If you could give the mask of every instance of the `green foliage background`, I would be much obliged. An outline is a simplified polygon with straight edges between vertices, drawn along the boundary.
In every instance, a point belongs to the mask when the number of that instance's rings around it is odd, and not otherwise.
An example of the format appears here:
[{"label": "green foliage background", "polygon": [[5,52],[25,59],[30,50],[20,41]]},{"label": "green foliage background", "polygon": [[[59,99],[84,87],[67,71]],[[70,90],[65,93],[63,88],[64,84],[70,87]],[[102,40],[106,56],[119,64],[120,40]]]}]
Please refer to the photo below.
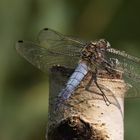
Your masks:
[{"label": "green foliage background", "polygon": [[[0,3],[0,140],[45,140],[45,132],[47,121],[48,87],[48,75],[44,74],[35,68],[18,55],[15,49],[15,42],[20,39],[31,40],[35,40],[36,36],[40,29],[47,27],[52,28],[62,33],[79,37],[91,40],[98,38],[105,38],[109,40],[113,47],[125,50],[131,54],[140,57],[140,1],[136,0],[10,0],[1,0]],[[140,104],[140,99],[134,99],[125,101],[125,140],[138,140],[140,136],[140,112],[139,108]]]}]

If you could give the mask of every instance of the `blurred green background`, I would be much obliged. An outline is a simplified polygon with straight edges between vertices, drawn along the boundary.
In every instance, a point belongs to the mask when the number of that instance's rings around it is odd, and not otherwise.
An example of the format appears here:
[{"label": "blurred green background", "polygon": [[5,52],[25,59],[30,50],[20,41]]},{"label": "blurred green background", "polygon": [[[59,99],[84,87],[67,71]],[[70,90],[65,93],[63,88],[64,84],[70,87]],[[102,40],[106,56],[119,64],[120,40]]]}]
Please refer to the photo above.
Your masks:
[{"label": "blurred green background", "polygon": [[[48,96],[48,75],[41,72],[18,55],[15,49],[15,42],[20,39],[29,40],[35,40],[38,33],[42,28],[47,27],[54,29],[64,34],[76,36],[90,40],[93,40],[97,38],[105,38],[110,41],[113,47],[125,50],[131,54],[140,57],[140,1],[136,0],[10,0],[0,0],[0,140],[45,140],[45,135],[47,120]],[[139,108],[140,104],[140,99],[134,99],[125,101],[125,140],[138,140],[140,136],[140,112]]]}]

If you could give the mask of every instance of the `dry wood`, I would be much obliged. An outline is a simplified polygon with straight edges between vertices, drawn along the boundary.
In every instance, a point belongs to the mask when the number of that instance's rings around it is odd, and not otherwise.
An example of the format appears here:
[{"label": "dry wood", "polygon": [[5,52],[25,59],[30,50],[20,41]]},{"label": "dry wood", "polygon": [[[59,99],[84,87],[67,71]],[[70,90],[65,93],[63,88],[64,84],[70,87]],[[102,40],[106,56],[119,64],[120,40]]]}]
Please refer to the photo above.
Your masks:
[{"label": "dry wood", "polygon": [[51,70],[50,77],[50,88],[49,111],[49,115],[47,131],[47,139],[50,140],[123,140],[124,134],[123,118],[124,116],[124,95],[127,90],[127,86],[123,80],[121,79],[121,75],[117,74],[113,75],[109,75],[103,71],[98,74],[98,83],[103,90],[107,97],[111,103],[109,106],[107,106],[99,90],[95,85],[93,81],[93,83],[88,91],[85,90],[85,87],[90,78],[91,74],[89,73],[80,84],[72,95],[69,100],[68,99],[56,113],[54,110],[54,106],[55,98],[58,94],[64,84],[68,80],[68,76],[72,73],[72,71],[61,67],[56,67]]}]

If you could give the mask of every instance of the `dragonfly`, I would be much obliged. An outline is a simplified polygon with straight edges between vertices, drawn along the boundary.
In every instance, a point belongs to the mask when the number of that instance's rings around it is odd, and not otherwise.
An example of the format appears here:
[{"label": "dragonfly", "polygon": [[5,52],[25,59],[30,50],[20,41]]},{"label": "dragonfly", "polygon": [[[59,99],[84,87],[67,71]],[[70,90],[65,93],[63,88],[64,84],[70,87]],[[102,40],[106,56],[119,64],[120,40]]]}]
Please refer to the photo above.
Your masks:
[{"label": "dragonfly", "polygon": [[[88,89],[93,81],[101,93],[102,96],[107,106],[111,103],[103,92],[102,88],[98,85],[97,76],[99,70],[103,70],[110,74],[118,72],[120,73],[130,81],[136,83],[140,83],[140,58],[135,57],[126,53],[125,51],[121,51],[111,47],[110,43],[106,39],[101,39],[93,41],[84,41],[80,39],[64,35],[54,30],[47,28],[43,28],[38,35],[37,41],[36,43],[29,41],[19,40],[16,44],[16,48],[19,54],[32,64],[41,70],[46,72],[55,65],[59,65],[68,68],[74,69],[74,71],[65,85],[65,86],[60,92],[57,97],[56,104],[57,109],[65,100],[69,99],[71,95],[80,83],[88,73],[90,71],[92,75],[91,79],[86,87]],[[140,96],[140,92],[139,94],[130,94],[129,97],[136,97]],[[126,96],[127,98],[127,93]]]}]

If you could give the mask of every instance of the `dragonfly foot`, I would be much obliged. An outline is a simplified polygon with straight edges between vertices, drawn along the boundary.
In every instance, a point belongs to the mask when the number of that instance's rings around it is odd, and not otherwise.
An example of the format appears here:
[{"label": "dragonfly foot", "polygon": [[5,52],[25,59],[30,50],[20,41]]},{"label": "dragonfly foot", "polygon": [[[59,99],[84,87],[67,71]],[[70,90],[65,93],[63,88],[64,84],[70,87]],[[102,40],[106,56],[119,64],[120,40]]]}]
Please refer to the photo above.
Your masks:
[{"label": "dragonfly foot", "polygon": [[110,101],[106,101],[106,105],[109,106],[111,104]]}]

